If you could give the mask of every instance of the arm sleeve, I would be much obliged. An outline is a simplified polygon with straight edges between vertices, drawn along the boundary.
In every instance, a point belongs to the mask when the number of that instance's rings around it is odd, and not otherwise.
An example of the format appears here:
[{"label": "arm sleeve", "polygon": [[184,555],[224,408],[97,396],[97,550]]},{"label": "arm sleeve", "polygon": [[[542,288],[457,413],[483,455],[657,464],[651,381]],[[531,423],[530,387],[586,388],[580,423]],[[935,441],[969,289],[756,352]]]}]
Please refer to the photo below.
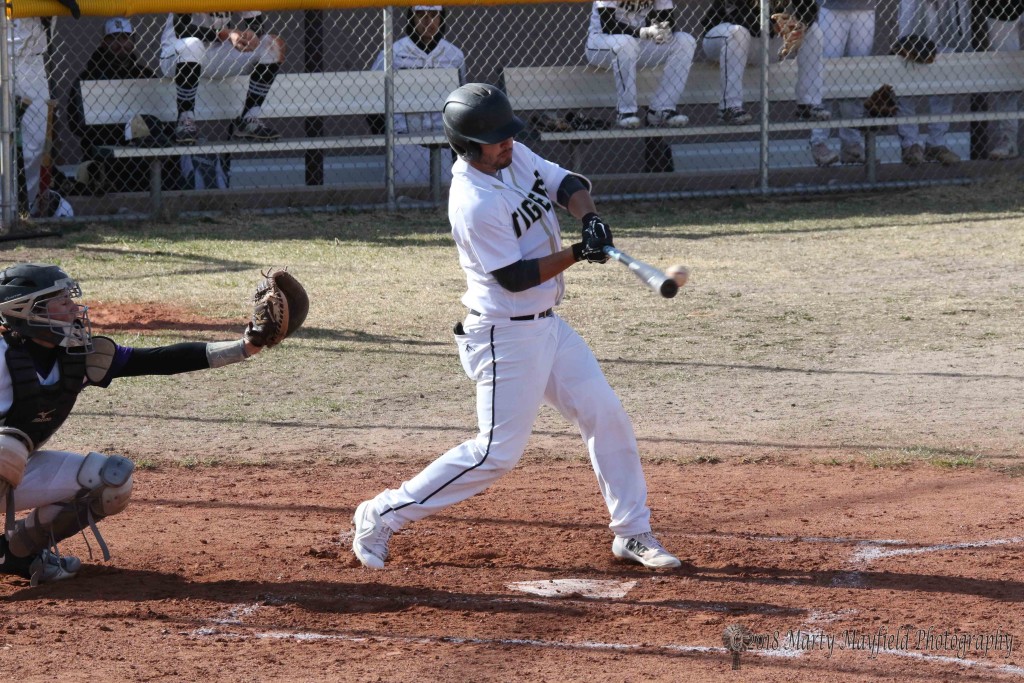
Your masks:
[{"label": "arm sleeve", "polygon": [[576,174],[570,173],[563,179],[558,188],[557,193],[557,203],[563,207],[567,207],[569,200],[577,191],[582,190],[590,191],[592,187],[589,180]]},{"label": "arm sleeve", "polygon": [[618,21],[615,17],[615,8],[607,7],[599,7],[598,11],[602,32],[606,34],[622,34],[635,37],[639,37],[639,30],[623,22]]},{"label": "arm sleeve", "polygon": [[192,22],[192,18],[190,14],[176,14],[174,23],[175,35],[178,38],[196,37],[206,42],[216,42],[218,32],[212,28],[198,26]]},{"label": "arm sleeve", "polygon": [[536,286],[540,284],[540,272],[538,259],[530,259],[528,260],[521,260],[494,271],[491,274],[503,288],[511,292],[521,292]]},{"label": "arm sleeve", "polygon": [[114,359],[104,381],[100,386],[107,386],[113,378],[146,375],[169,375],[209,368],[205,342],[186,342],[167,346],[150,348],[138,348],[117,346]]}]

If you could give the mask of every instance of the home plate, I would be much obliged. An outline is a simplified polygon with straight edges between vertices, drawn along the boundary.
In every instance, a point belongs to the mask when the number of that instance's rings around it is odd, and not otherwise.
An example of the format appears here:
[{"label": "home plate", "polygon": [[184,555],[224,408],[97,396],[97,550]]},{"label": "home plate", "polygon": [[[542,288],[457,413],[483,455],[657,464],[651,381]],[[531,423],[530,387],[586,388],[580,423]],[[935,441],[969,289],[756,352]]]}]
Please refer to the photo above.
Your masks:
[{"label": "home plate", "polygon": [[608,580],[569,579],[557,579],[533,581],[517,582],[507,584],[507,588],[541,596],[552,597],[612,598],[617,599],[623,597],[636,585],[636,581],[623,582]]}]

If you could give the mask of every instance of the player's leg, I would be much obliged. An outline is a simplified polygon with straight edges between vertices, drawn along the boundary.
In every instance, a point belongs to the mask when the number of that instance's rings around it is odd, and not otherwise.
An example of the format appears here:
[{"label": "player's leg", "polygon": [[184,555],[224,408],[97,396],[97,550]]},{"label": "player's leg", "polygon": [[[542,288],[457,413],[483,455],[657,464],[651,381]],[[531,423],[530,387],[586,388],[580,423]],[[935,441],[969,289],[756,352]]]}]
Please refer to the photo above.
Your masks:
[{"label": "player's leg", "polygon": [[748,28],[735,24],[723,23],[714,27],[707,32],[703,41],[705,54],[710,60],[719,62],[720,74],[721,98],[719,104],[719,119],[726,123],[740,124],[749,122],[751,118],[744,108],[743,87],[743,77],[749,60],[752,38]]},{"label": "player's leg", "polygon": [[372,568],[382,568],[387,557],[390,535],[408,523],[421,519],[481,492],[515,465],[521,457],[543,398],[544,388],[554,355],[554,339],[543,331],[554,319],[510,322],[498,325],[481,324],[476,316],[470,316],[464,324],[465,334],[456,336],[461,360],[466,374],[477,383],[477,413],[479,428],[477,436],[451,449],[397,489],[388,489],[358,507],[354,520],[356,528],[353,550],[363,564]]},{"label": "player's leg", "polygon": [[[1018,119],[993,122],[995,133],[989,155],[989,159],[1002,160],[1016,158],[1018,154]],[[1021,20],[1003,21],[989,18],[988,22],[990,51],[1020,51],[1019,25]],[[991,95],[993,111],[1002,112],[1017,111],[1020,93],[998,93]]]},{"label": "player's leg", "polygon": [[33,207],[40,190],[41,167],[46,143],[48,104],[50,97],[43,55],[31,55],[14,61],[16,94],[26,100],[30,101],[21,118],[21,141],[28,207]]},{"label": "player's leg", "polygon": [[696,49],[696,41],[690,34],[682,32],[674,32],[671,39],[659,45],[650,41],[643,41],[638,66],[645,67],[660,64],[664,65],[662,76],[657,89],[652,97],[647,119],[648,125],[666,125],[676,127],[686,126],[690,118],[677,112],[676,108],[682,98],[692,65]]},{"label": "player's leg", "polygon": [[[875,29],[875,10],[841,11],[844,16],[845,51],[842,56],[862,57],[870,55],[873,49]],[[840,128],[838,133],[841,143],[841,160],[850,163],[864,163],[865,157],[863,132],[858,129],[848,128]],[[862,99],[847,99],[840,101],[840,110],[844,118],[855,118],[862,117],[864,113]]]},{"label": "player's leg", "polygon": [[[911,166],[916,166],[924,162],[924,147],[920,136],[918,123],[908,124],[897,125],[897,133],[901,146],[901,158],[904,164]],[[898,101],[898,110],[900,115],[911,117],[917,114],[917,104],[914,98],[908,97],[900,97]]]},{"label": "player's leg", "polygon": [[[832,32],[834,13],[822,8],[817,20],[808,27],[797,55],[798,69],[797,82],[795,91],[797,104],[796,115],[799,120],[824,121],[831,119],[831,109],[823,103],[824,87],[824,47],[829,36]],[[838,162],[840,155],[828,146],[829,130],[821,128],[812,129],[809,142],[812,158],[817,166],[826,167]]]},{"label": "player's leg", "polygon": [[20,510],[31,509],[31,513],[16,522],[9,537],[0,537],[0,552],[4,557],[0,572],[18,574],[36,583],[72,578],[81,566],[80,560],[71,556],[62,556],[51,550],[56,544],[88,527],[92,528],[107,560],[110,556],[95,525],[97,521],[122,511],[128,504],[132,488],[132,463],[128,458],[91,453],[84,455],[60,451],[38,451],[30,458],[22,481],[14,492],[15,507]]},{"label": "player's leg", "polygon": [[247,93],[241,116],[233,128],[233,137],[246,139],[269,140],[279,138],[280,134],[261,121],[261,108],[271,88],[285,56],[286,48],[284,41],[276,35],[268,34],[262,37],[258,48],[252,53],[254,61],[251,68]]},{"label": "player's leg", "polygon": [[[950,125],[949,121],[937,121],[928,124],[925,148],[925,159],[931,161],[937,161],[947,166],[956,164],[962,159],[948,147],[946,138]],[[935,95],[929,97],[929,111],[933,114],[952,114],[955,98],[951,95]]]},{"label": "player's leg", "polygon": [[641,563],[652,568],[680,566],[680,561],[664,549],[651,533],[646,483],[631,422],[614,391],[607,382],[590,348],[572,327],[556,316],[558,347],[544,396],[545,401],[578,427],[591,459],[600,490],[605,500],[611,519],[609,526],[614,533],[613,552],[618,557]]},{"label": "player's leg", "polygon": [[160,64],[165,77],[173,78],[175,83],[176,99],[178,119],[175,131],[175,140],[180,144],[189,144],[197,142],[198,134],[194,111],[200,78],[203,74],[203,64],[208,47],[201,39],[193,37],[172,40],[162,46]]},{"label": "player's leg", "polygon": [[587,60],[591,65],[612,69],[617,93],[618,126],[624,128],[637,128],[640,124],[638,109],[636,72],[640,51],[639,39],[630,36],[614,34],[591,34],[588,38],[586,53]]}]

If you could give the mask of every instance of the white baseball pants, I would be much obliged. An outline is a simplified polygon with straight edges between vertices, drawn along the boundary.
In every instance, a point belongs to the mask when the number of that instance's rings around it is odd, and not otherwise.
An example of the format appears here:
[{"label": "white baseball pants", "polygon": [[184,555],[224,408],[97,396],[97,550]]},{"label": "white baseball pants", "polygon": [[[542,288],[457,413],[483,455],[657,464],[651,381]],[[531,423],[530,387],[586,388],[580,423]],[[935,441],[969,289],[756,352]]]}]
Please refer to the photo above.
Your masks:
[{"label": "white baseball pants", "polygon": [[590,34],[586,48],[586,56],[589,63],[595,66],[612,69],[616,83],[618,112],[638,112],[636,69],[664,65],[663,75],[649,105],[652,111],[672,110],[678,105],[682,97],[695,54],[696,41],[689,33],[675,32],[670,40],[660,45],[651,41],[620,34]]},{"label": "white baseball pants", "polygon": [[[847,56],[869,56],[873,49],[875,25],[875,10],[862,10],[840,11],[821,8],[817,22],[820,26],[822,37],[822,54],[825,59]],[[839,102],[841,117],[846,118],[858,118],[863,116],[862,100],[856,99],[844,99]],[[863,132],[849,128],[840,128],[838,135],[843,146],[858,146],[863,148],[864,143]],[[813,129],[810,143],[825,142],[829,136],[829,129]]]},{"label": "white baseball pants", "polygon": [[46,137],[49,90],[43,54],[22,56],[14,60],[14,94],[18,97],[25,98],[31,101],[22,116],[20,124],[22,156],[23,160],[28,206],[33,208],[40,189],[41,169]]},{"label": "white baseball pants", "polygon": [[40,522],[50,523],[62,508],[60,504],[71,501],[81,489],[77,475],[86,456],[75,453],[62,451],[41,450],[33,453],[28,460],[22,481],[14,490],[14,503],[17,510],[40,508]]},{"label": "white baseball pants", "polygon": [[631,422],[585,341],[557,315],[530,321],[513,321],[469,316],[464,322],[465,334],[455,336],[464,372],[477,383],[477,410],[479,429],[477,436],[451,449],[397,489],[384,490],[373,501],[384,522],[396,532],[407,523],[418,520],[479,493],[516,465],[526,446],[542,402],[552,406],[577,426],[589,451],[591,462],[611,517],[610,529],[622,537],[650,531],[646,485]]},{"label": "white baseball pants", "polygon": [[[950,122],[932,122],[926,125],[927,135],[924,141],[929,146],[946,146],[946,134],[950,127]],[[919,125],[915,124],[902,124],[897,126],[897,132],[901,142],[901,147],[905,149],[922,142]],[[949,114],[953,111],[954,99],[953,95],[935,95],[927,98],[929,113],[934,114]],[[917,112],[917,102],[912,98],[899,98],[899,111],[900,115],[914,116]]]},{"label": "white baseball pants", "polygon": [[160,58],[161,69],[165,77],[174,78],[177,63],[193,62],[201,65],[203,78],[224,78],[249,74],[257,63],[269,64],[282,61],[278,38],[272,35],[264,35],[258,48],[249,52],[238,51],[228,42],[205,43],[198,38],[193,37],[175,40],[162,46]]},{"label": "white baseball pants", "polygon": [[720,77],[722,97],[719,103],[720,109],[744,108],[743,90],[743,76],[747,65],[759,65],[763,63],[763,55],[760,45],[753,45],[754,39],[747,27],[735,24],[722,23],[709,30],[703,40],[703,49],[707,59],[718,62],[720,66]]}]

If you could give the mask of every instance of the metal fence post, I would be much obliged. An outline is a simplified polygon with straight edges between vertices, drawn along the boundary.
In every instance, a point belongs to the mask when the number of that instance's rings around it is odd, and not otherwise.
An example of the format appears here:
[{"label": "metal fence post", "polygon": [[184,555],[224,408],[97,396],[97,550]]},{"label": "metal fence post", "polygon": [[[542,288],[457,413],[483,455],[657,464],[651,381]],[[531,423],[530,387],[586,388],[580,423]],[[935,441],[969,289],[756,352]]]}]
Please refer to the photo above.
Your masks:
[{"label": "metal fence post", "polygon": [[384,46],[385,120],[385,179],[387,207],[389,211],[395,210],[397,206],[396,198],[394,158],[395,146],[395,114],[393,46],[394,41],[393,24],[393,6],[388,6],[383,11],[384,28],[383,32]]},{"label": "metal fence post", "polygon": [[13,42],[11,23],[5,10],[0,16],[0,110],[0,173],[0,234],[7,235],[13,226],[17,211],[17,178],[14,142],[15,124],[13,81],[12,75],[13,71],[11,49]]},{"label": "metal fence post", "polygon": [[761,193],[767,195],[770,189],[769,170],[769,145],[770,141],[768,129],[769,117],[769,84],[770,36],[771,30],[770,7],[770,0],[761,0],[760,25],[760,39],[758,48],[761,52],[760,85],[760,142],[758,171],[759,179],[759,185]]}]

